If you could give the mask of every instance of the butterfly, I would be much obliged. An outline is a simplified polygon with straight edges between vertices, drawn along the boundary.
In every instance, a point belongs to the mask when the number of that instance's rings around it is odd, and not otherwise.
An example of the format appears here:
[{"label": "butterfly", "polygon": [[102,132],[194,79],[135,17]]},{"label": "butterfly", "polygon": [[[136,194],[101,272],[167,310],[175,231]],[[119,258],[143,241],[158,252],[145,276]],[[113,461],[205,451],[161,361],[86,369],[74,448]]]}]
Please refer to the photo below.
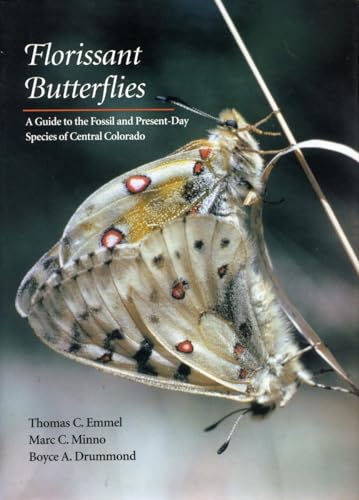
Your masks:
[{"label": "butterfly", "polygon": [[17,312],[28,319],[37,336],[52,349],[72,359],[120,376],[152,386],[202,395],[224,398],[251,405],[244,410],[263,416],[277,406],[284,406],[291,399],[300,383],[319,386],[299,359],[303,352],[294,341],[289,323],[281,310],[274,289],[261,270],[256,243],[248,223],[248,196],[261,200],[264,189],[262,178],[264,163],[250,126],[235,109],[227,109],[222,112],[208,138],[193,141],[167,156],[117,177],[88,197],[70,219],[59,242],[40,259],[22,280],[16,299]]}]

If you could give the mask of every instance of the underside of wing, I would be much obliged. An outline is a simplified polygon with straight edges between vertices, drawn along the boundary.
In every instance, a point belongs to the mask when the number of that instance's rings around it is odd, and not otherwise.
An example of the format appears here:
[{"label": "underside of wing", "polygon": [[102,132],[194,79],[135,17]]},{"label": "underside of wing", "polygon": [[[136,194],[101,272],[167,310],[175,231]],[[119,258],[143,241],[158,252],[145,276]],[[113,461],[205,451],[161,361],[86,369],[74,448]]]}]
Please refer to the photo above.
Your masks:
[{"label": "underside of wing", "polygon": [[71,358],[97,367],[118,375],[154,386],[245,401],[252,399],[248,395],[248,371],[256,369],[261,358],[261,346],[248,329],[255,327],[251,312],[249,292],[246,288],[248,251],[245,235],[242,228],[209,215],[198,215],[179,219],[152,233],[139,243],[118,245],[111,249],[103,248],[80,257],[55,270],[44,283],[44,274],[30,296],[26,311],[31,325],[39,337],[53,349]]},{"label": "underside of wing", "polygon": [[247,373],[258,369],[264,351],[259,335],[253,336],[249,330],[249,322],[255,327],[255,320],[248,290],[248,246],[241,228],[212,216],[192,216],[172,222],[160,232],[154,233],[143,242],[136,264],[138,270],[134,273],[142,277],[139,283],[128,276],[128,282],[124,276],[119,285],[131,311],[139,317],[147,330],[164,349],[183,363],[217,383],[234,391],[245,393]]},{"label": "underside of wing", "polygon": [[59,244],[57,243],[46,253],[38,261],[28,272],[23,279],[17,292],[15,305],[17,310],[22,317],[28,316],[30,309],[33,296],[46,282],[52,274],[58,271],[60,267],[59,260]]},{"label": "underside of wing", "polygon": [[141,241],[146,235],[173,220],[187,213],[212,191],[216,182],[211,167],[211,158],[201,158],[201,148],[182,150],[161,160],[143,166],[112,180],[93,194],[78,208],[66,227],[60,243],[60,261],[62,265],[85,254],[96,250],[102,246],[110,248],[122,242],[131,243]]}]

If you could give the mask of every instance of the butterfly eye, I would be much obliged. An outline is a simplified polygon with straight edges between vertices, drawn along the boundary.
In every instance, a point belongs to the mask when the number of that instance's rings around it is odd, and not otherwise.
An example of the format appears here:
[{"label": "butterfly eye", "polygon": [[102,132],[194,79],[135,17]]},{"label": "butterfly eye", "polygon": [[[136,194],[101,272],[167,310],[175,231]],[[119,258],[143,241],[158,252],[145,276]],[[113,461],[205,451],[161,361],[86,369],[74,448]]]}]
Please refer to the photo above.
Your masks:
[{"label": "butterfly eye", "polygon": [[226,120],[223,124],[229,128],[237,129],[238,127],[237,121],[229,119],[231,120]]}]

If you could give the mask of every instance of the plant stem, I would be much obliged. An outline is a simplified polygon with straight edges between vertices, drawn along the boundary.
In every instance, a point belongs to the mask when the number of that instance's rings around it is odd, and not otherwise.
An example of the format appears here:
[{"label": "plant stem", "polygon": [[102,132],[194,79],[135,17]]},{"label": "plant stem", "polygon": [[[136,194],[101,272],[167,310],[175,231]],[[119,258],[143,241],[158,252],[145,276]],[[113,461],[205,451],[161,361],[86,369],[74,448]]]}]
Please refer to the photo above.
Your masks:
[{"label": "plant stem", "polygon": [[[224,19],[227,26],[243,55],[263,93],[271,109],[276,112],[275,115],[289,143],[293,146],[297,142],[276,102],[248,50],[245,44],[221,0],[213,0]],[[359,274],[359,262],[353,249],[340,224],[329,202],[323,192],[304,156],[301,150],[296,150],[295,154],[309,181],[318,197],[323,208],[333,227],[333,228],[358,276]]]}]

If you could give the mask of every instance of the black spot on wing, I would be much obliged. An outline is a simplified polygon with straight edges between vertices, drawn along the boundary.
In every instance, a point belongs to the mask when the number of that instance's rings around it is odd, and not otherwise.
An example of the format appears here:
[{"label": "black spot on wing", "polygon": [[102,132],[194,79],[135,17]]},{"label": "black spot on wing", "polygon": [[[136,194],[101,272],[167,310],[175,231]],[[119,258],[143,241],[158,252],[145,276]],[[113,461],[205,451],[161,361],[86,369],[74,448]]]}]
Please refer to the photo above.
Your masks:
[{"label": "black spot on wing", "polygon": [[24,282],[20,290],[20,293],[24,293],[25,292],[32,296],[38,288],[39,284],[35,278],[33,276]]},{"label": "black spot on wing", "polygon": [[144,338],[140,345],[140,349],[137,351],[133,357],[137,362],[139,365],[143,365],[147,363],[151,356],[153,348],[153,344],[148,338]]},{"label": "black spot on wing", "polygon": [[117,330],[113,330],[110,334],[107,335],[112,339],[110,340],[120,340],[124,339],[124,335],[123,334],[119,329],[115,329]]},{"label": "black spot on wing", "polygon": [[183,382],[188,382],[188,378],[191,372],[191,368],[187,365],[183,363],[181,363],[177,368],[177,369],[174,375],[174,379]]},{"label": "black spot on wing", "polygon": [[59,268],[57,268],[53,270],[53,274],[54,274],[60,278],[62,279],[63,277],[62,270]]},{"label": "black spot on wing", "polygon": [[50,267],[50,269],[55,266],[57,266],[57,259],[56,259],[52,257],[47,257],[42,261],[42,265],[44,270],[48,270]]},{"label": "black spot on wing", "polygon": [[146,338],[142,341],[140,345],[140,349],[137,351],[133,357],[136,361],[138,366],[137,369],[139,373],[151,375],[157,375],[157,373],[151,366],[147,364],[151,356],[153,348],[153,344],[150,339]]},{"label": "black spot on wing", "polygon": [[124,339],[124,335],[123,334],[120,330],[116,329],[117,330],[114,330],[110,333],[107,334],[103,345],[105,350],[113,350],[113,347],[112,342],[115,340],[122,340]]},{"label": "black spot on wing", "polygon": [[252,329],[251,324],[249,320],[247,320],[247,321],[240,324],[239,329],[244,338],[248,339],[251,337],[252,333]]},{"label": "black spot on wing", "polygon": [[85,321],[89,319],[90,314],[88,310],[85,310],[85,311],[81,313],[78,315],[78,319],[81,321]]},{"label": "black spot on wing", "polygon": [[191,202],[195,201],[203,192],[205,188],[201,183],[199,178],[190,178],[186,183],[183,188],[182,195],[185,200],[190,203]]},{"label": "black spot on wing", "polygon": [[71,327],[72,341],[76,343],[81,342],[82,339],[87,338],[89,337],[88,333],[80,327],[80,325],[76,322],[74,322]]},{"label": "black spot on wing", "polygon": [[164,265],[165,260],[163,255],[162,254],[158,254],[160,255],[155,256],[152,260],[153,265],[158,268],[162,268]]},{"label": "black spot on wing", "polygon": [[62,238],[61,242],[63,245],[68,246],[71,244],[71,240],[69,236],[67,235]]},{"label": "black spot on wing", "polygon": [[201,240],[196,240],[194,243],[194,247],[196,250],[200,251],[202,250],[204,246],[204,242]]},{"label": "black spot on wing", "polygon": [[74,354],[78,352],[81,348],[81,345],[79,343],[75,342],[72,342],[68,350],[68,352]]},{"label": "black spot on wing", "polygon": [[231,241],[227,238],[222,238],[220,244],[221,248],[225,248],[229,246],[230,242]]}]

